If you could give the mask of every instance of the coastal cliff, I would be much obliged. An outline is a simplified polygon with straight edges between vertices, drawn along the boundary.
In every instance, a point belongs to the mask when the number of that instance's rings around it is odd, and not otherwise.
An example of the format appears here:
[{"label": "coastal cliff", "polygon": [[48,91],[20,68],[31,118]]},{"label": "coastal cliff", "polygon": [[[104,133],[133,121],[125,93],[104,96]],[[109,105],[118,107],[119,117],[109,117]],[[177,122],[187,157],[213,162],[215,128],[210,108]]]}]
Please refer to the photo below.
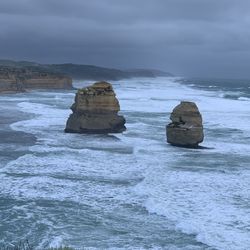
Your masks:
[{"label": "coastal cliff", "polygon": [[72,80],[70,77],[43,70],[33,67],[18,67],[4,66],[0,66],[0,93],[11,92],[22,92],[26,90],[35,89],[72,89]]}]

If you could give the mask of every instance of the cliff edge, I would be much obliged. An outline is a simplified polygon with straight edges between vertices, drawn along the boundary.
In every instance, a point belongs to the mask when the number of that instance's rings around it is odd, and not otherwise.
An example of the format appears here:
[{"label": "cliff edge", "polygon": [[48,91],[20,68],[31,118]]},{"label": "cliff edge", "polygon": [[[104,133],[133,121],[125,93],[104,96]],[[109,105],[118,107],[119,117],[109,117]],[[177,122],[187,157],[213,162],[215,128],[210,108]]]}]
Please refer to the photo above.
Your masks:
[{"label": "cliff edge", "polygon": [[21,92],[26,90],[35,89],[72,89],[72,79],[69,77],[61,74],[57,74],[43,70],[38,69],[34,67],[18,67],[4,66],[0,66],[0,93],[7,92]]}]

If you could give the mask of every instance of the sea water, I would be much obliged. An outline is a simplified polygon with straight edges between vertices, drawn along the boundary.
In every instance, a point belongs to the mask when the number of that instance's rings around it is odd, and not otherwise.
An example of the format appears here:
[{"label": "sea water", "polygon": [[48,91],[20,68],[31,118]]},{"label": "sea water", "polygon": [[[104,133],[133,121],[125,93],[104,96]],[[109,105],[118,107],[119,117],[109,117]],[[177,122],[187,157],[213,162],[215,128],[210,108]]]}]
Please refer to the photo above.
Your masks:
[{"label": "sea water", "polygon": [[[70,107],[74,100],[75,91],[58,91],[52,92],[42,91],[0,96],[1,113],[0,146],[0,244],[16,243],[27,239],[35,249],[45,249],[65,245],[80,249],[142,249],[199,250],[203,249],[242,250],[250,250],[250,83],[245,81],[234,81],[169,78],[133,79],[113,82],[113,86],[120,102],[121,109],[120,113],[125,117],[127,130],[122,134],[97,135],[65,134],[64,130],[67,119],[71,112]],[[205,139],[202,145],[208,149],[189,149],[174,147],[166,143],[165,127],[169,120],[170,112],[182,100],[195,101],[203,115]],[[75,82],[76,87],[86,86],[87,82]]]}]

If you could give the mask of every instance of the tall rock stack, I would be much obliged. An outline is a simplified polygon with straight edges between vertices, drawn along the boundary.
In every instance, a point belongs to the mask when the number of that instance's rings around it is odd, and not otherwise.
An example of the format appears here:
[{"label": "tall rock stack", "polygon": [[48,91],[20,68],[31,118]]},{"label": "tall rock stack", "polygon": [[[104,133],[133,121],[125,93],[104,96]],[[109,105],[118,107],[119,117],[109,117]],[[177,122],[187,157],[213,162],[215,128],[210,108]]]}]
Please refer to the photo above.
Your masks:
[{"label": "tall rock stack", "polygon": [[195,103],[192,102],[182,101],[179,105],[174,108],[171,114],[170,119],[173,121],[167,125],[166,129],[167,137],[167,142],[173,145],[178,146],[195,148],[199,146],[197,145],[202,142],[204,138],[202,121],[202,117]]},{"label": "tall rock stack", "polygon": [[117,114],[120,110],[120,106],[113,89],[111,84],[106,82],[97,82],[92,85],[82,89],[78,90],[75,97],[75,102],[71,108],[73,112],[68,119],[65,130],[65,132],[72,133],[118,133],[122,132],[126,130],[124,117]]}]

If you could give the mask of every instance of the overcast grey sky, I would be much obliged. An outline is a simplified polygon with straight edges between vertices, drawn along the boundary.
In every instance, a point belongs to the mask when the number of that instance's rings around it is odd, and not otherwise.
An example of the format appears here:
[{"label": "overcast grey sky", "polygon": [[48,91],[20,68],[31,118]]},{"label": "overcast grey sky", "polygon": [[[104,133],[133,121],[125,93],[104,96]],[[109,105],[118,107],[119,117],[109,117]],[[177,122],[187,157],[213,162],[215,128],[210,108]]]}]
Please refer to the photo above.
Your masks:
[{"label": "overcast grey sky", "polygon": [[118,68],[157,68],[172,72],[178,75],[222,77],[250,78],[250,0],[87,0],[0,0],[0,57],[5,59],[30,60],[46,63],[61,63],[68,62],[95,65]]}]

